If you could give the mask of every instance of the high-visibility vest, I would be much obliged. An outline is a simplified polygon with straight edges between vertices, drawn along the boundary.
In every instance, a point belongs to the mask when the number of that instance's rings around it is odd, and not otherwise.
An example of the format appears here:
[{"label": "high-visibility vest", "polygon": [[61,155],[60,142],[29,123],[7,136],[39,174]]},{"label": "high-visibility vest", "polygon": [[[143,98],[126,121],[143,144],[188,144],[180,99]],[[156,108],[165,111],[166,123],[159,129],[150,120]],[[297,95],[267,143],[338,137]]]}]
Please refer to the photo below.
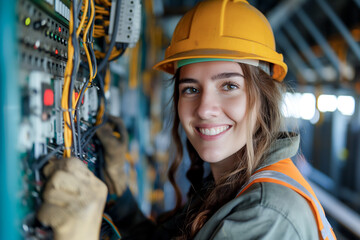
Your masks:
[{"label": "high-visibility vest", "polygon": [[263,168],[255,172],[250,178],[247,184],[244,185],[238,194],[237,197],[245,191],[253,184],[259,182],[270,182],[280,184],[290,188],[305,198],[308,202],[315,216],[319,232],[320,239],[325,240],[335,240],[336,238],[331,226],[328,221],[326,217],[323,209],[315,194],[309,184],[304,178],[297,168],[293,163],[291,159],[288,158],[280,161],[269,166]]}]

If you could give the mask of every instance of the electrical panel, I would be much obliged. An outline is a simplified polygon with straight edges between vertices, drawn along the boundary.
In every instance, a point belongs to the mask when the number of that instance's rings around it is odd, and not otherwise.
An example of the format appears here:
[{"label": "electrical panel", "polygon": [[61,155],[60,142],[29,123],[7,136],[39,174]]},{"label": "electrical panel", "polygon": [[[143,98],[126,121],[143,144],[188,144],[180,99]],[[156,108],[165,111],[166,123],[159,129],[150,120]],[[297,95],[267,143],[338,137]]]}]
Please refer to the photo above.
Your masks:
[{"label": "electrical panel", "polygon": [[[18,147],[21,157],[21,184],[22,188],[20,193],[21,203],[21,237],[25,239],[52,239],[52,233],[36,220],[36,211],[41,203],[41,191],[45,183],[41,173],[42,166],[52,157],[62,157],[64,140],[64,130],[63,111],[61,101],[63,93],[64,75],[68,57],[70,6],[71,2],[56,0],[40,1],[20,0],[17,5],[18,61],[18,70],[21,98],[21,123],[19,129],[19,140]],[[84,134],[95,125],[99,105],[98,90],[97,86],[89,86],[82,99],[79,109],[79,119],[80,132]],[[82,159],[92,171],[96,172],[96,145],[91,138],[84,147]],[[79,94],[82,88],[86,84],[87,70],[80,66],[76,76],[74,85],[75,95]],[[85,59],[85,52],[80,40],[80,58]]]},{"label": "electrical panel", "polygon": [[[16,158],[19,162],[16,174],[20,187],[16,192],[17,208],[15,219],[22,240],[42,240],[53,239],[53,233],[50,228],[41,224],[35,216],[42,203],[42,192],[47,180],[42,173],[43,168],[52,158],[75,157],[84,162],[93,173],[103,180],[102,166],[104,163],[100,141],[95,137],[96,130],[106,122],[106,114],[111,111],[120,114],[120,104],[114,104],[121,98],[113,90],[111,79],[114,74],[110,69],[109,62],[117,63],[116,60],[122,56],[128,47],[134,47],[140,36],[141,10],[140,0],[129,1],[113,0],[17,0],[15,4],[15,24],[6,25],[16,29],[16,43],[10,46],[16,53],[16,64],[9,64],[16,72],[17,79],[5,79],[6,82],[13,81],[19,95],[13,97],[19,103],[19,125],[16,125],[17,135]],[[112,225],[103,221],[100,239],[112,239],[116,237]]]},{"label": "electrical panel", "polygon": [[[119,21],[116,37],[116,42],[128,43],[129,47],[133,47],[139,39],[140,34],[141,20],[141,5],[140,0],[130,0],[128,1],[121,1]],[[111,19],[110,24],[110,34],[112,34],[113,25],[114,25],[115,12],[115,8],[112,8],[110,18]],[[116,1],[113,1],[114,6],[116,6]]]}]

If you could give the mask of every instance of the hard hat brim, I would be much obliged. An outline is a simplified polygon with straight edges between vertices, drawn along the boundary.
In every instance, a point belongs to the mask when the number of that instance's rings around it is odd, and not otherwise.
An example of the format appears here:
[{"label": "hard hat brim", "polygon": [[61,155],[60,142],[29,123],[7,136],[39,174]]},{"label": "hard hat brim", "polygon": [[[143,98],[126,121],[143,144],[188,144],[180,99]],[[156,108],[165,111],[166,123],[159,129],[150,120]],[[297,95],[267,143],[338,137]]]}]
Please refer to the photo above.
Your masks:
[{"label": "hard hat brim", "polygon": [[279,59],[269,59],[268,57],[264,57],[253,54],[238,52],[240,51],[234,51],[222,49],[196,49],[191,51],[181,52],[173,55],[158,63],[152,68],[163,71],[173,75],[176,71],[175,67],[175,63],[180,60],[195,58],[209,58],[232,59],[236,60],[247,59],[253,59],[268,62],[274,64],[273,69],[273,74],[272,76],[275,80],[282,81],[286,75],[287,71],[287,65],[283,62],[283,58],[281,54],[278,53]]}]

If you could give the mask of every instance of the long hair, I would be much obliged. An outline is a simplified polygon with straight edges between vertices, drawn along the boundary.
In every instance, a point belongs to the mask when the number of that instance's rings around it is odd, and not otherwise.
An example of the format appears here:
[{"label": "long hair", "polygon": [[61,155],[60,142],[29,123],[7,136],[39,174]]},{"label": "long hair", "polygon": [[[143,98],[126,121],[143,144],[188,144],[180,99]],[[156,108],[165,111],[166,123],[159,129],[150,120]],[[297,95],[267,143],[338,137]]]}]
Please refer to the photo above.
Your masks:
[{"label": "long hair", "polygon": [[[246,117],[247,131],[246,135],[247,137],[245,146],[235,153],[237,160],[235,165],[231,171],[224,174],[219,180],[217,184],[212,186],[199,206],[188,212],[186,218],[182,236],[178,239],[189,239],[193,238],[211,216],[222,206],[235,197],[241,186],[247,182],[253,172],[266,156],[266,153],[272,143],[277,137],[282,124],[281,109],[281,102],[283,86],[279,82],[274,80],[267,74],[258,68],[250,65],[239,63],[244,73],[245,85],[247,100],[247,110]],[[177,110],[179,98],[179,70],[174,77],[175,83],[173,97],[173,105],[175,114],[174,119],[172,133],[173,140],[176,146],[177,152],[176,156],[169,170],[168,175],[171,183],[174,187],[177,201],[174,211],[175,213],[181,206],[181,193],[175,181],[174,176],[183,156],[181,140],[179,134],[179,128],[180,122]],[[202,184],[204,171],[203,162],[190,142],[187,139],[187,149],[189,153],[191,164],[187,173],[187,177],[191,183],[191,187],[188,196],[191,197],[191,195],[200,190]],[[253,124],[255,120],[255,128],[250,128]]]}]

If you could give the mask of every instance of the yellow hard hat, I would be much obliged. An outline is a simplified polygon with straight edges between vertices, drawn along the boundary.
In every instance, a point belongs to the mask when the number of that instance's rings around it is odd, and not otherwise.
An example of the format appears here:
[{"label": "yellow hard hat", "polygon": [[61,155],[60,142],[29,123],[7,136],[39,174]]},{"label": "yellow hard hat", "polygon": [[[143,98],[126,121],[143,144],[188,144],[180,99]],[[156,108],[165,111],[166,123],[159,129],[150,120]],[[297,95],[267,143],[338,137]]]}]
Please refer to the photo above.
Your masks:
[{"label": "yellow hard hat", "polygon": [[287,65],[284,63],[282,54],[276,53],[274,36],[270,24],[262,13],[252,6],[245,0],[207,0],[199,3],[182,17],[175,29],[170,45],[166,50],[165,55],[165,59],[154,66],[154,68],[172,74],[176,72],[176,65],[179,60],[205,58],[221,59],[231,59],[240,61],[252,59],[270,63],[272,64],[272,77],[277,80],[283,80],[287,72]]}]

